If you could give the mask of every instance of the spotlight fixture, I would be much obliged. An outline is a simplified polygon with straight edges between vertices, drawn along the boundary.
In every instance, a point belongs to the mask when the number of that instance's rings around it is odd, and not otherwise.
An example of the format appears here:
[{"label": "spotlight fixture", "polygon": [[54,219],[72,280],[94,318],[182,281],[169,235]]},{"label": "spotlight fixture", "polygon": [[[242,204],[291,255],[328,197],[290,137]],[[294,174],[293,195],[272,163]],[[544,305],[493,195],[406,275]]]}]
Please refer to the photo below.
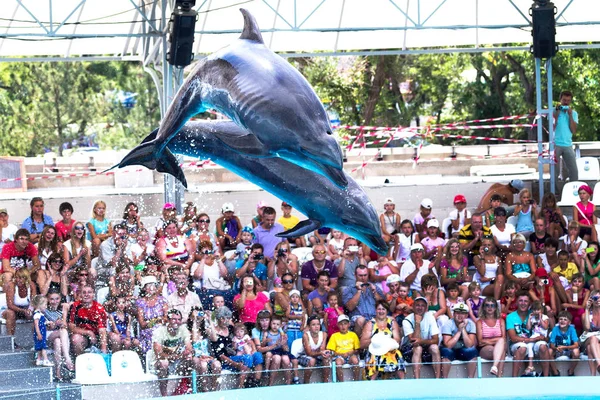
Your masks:
[{"label": "spotlight fixture", "polygon": [[179,67],[184,67],[190,64],[193,58],[192,50],[194,41],[194,31],[197,18],[197,12],[191,8],[195,5],[195,0],[177,0],[169,22],[168,36],[169,46],[169,52],[167,55],[167,61],[172,65]]}]

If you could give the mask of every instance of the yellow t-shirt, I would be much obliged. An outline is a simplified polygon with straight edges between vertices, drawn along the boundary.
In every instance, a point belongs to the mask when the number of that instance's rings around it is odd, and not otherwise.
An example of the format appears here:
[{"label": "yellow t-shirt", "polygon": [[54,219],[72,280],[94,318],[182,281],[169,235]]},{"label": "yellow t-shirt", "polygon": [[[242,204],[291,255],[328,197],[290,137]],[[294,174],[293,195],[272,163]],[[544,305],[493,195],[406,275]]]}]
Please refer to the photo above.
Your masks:
[{"label": "yellow t-shirt", "polygon": [[344,334],[337,332],[332,335],[327,345],[327,349],[335,352],[338,354],[344,354],[356,350],[360,349],[359,339],[356,333],[349,331],[348,333]]},{"label": "yellow t-shirt", "polygon": [[288,218],[286,218],[282,216],[278,219],[278,223],[280,223],[284,227],[286,231],[291,229],[295,227],[300,221],[301,220],[297,217],[293,215],[292,215]]},{"label": "yellow t-shirt", "polygon": [[552,271],[556,273],[560,276],[562,276],[565,278],[570,282],[572,281],[572,276],[577,273],[579,273],[579,270],[576,264],[569,262],[566,269],[562,270],[560,266],[555,267]]}]

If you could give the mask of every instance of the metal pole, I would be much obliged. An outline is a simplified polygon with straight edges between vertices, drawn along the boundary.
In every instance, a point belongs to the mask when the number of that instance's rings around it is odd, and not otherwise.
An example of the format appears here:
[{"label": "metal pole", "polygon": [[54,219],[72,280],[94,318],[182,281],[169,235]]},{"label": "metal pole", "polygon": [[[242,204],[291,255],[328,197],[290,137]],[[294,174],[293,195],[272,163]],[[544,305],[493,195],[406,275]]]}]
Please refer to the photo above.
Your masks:
[{"label": "metal pole", "polygon": [[60,385],[57,384],[56,389],[56,400],[61,400],[61,392]]},{"label": "metal pole", "polygon": [[540,202],[544,194],[544,185],[543,176],[544,164],[541,155],[543,151],[543,120],[542,116],[543,112],[541,86],[541,59],[535,57],[535,67],[536,89],[536,106],[537,110],[536,114],[537,122],[537,133],[538,151],[539,189],[539,194]]},{"label": "metal pole", "polygon": [[192,373],[192,393],[195,394],[197,393],[197,374],[196,370],[193,370]]},{"label": "metal pole", "polygon": [[[549,128],[548,126],[549,136],[549,154],[553,154],[554,150],[554,116],[552,104],[553,104],[552,77],[552,60],[551,58],[546,61],[547,82],[548,102],[548,120]],[[556,193],[556,189],[555,174],[555,164],[550,162],[550,192]],[[540,199],[541,202],[541,196]]]},{"label": "metal pole", "polygon": [[332,360],[331,364],[332,372],[332,382],[335,383],[337,382],[337,377],[336,368],[337,368],[335,360]]},{"label": "metal pole", "polygon": [[481,357],[477,357],[477,376],[480,380],[482,377],[482,361]]}]

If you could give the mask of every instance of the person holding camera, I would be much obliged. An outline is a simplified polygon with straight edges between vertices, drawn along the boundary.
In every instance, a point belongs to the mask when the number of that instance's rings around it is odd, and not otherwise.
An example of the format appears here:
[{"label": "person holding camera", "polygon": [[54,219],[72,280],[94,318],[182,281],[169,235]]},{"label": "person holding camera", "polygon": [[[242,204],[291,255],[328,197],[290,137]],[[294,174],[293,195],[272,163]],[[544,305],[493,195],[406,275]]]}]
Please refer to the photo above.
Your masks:
[{"label": "person holding camera", "polygon": [[241,283],[240,293],[235,296],[233,301],[235,309],[237,310],[240,322],[244,323],[250,333],[255,326],[258,314],[261,310],[265,309],[272,313],[272,310],[269,298],[261,291],[258,290],[256,283],[257,279],[253,275],[247,274],[240,279]]},{"label": "person holding camera", "polygon": [[363,252],[362,246],[359,246],[358,240],[351,237],[347,237],[344,242],[344,249],[342,253],[342,257],[337,260],[336,261],[338,267],[339,285],[340,288],[348,287],[352,287],[356,284],[355,271],[358,265],[368,265]]},{"label": "person holding camera", "polygon": [[568,179],[573,182],[578,180],[578,172],[575,152],[572,146],[572,136],[577,132],[578,118],[578,113],[571,106],[573,95],[571,91],[565,90],[560,93],[559,100],[560,104],[555,108],[554,115],[555,149],[555,156],[557,160],[562,156],[564,162],[568,172]]},{"label": "person holding camera", "polygon": [[538,268],[535,273],[535,283],[529,291],[529,295],[533,301],[540,301],[544,307],[545,313],[550,318],[550,324],[554,325],[556,319],[555,317],[558,313],[557,296],[555,293],[555,284],[557,283],[550,279],[550,277],[544,268]]},{"label": "person holding camera", "polygon": [[263,254],[264,250],[263,246],[259,243],[256,243],[251,246],[248,258],[240,262],[236,269],[235,275],[237,280],[234,284],[234,289],[239,293],[241,293],[243,289],[243,285],[241,283],[241,276],[250,275],[256,279],[259,291],[265,290],[267,286],[267,267],[266,263],[270,260]]},{"label": "person holding camera", "polygon": [[355,286],[350,286],[342,287],[342,300],[345,307],[349,312],[349,316],[354,324],[354,332],[360,337],[366,322],[376,317],[376,301],[385,300],[383,292],[379,287],[369,281],[369,271],[366,265],[361,265],[356,266],[355,273]]}]

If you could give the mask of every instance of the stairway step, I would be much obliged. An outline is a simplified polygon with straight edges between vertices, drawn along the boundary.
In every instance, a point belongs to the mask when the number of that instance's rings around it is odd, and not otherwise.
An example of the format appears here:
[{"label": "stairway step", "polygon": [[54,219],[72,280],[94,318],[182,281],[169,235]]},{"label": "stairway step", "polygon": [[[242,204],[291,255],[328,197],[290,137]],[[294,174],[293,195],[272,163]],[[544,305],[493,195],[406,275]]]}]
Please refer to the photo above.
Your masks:
[{"label": "stairway step", "polygon": [[6,370],[19,369],[25,369],[34,367],[33,361],[35,356],[33,351],[14,351],[12,352],[8,352],[0,353],[0,371]]},{"label": "stairway step", "polygon": [[0,374],[0,388],[4,388],[17,382],[25,383],[26,388],[46,387],[53,382],[52,371],[52,367],[30,367],[32,368],[3,370]]},{"label": "stairway step", "polygon": [[8,398],[11,400],[57,400],[57,387],[60,387],[60,400],[81,400],[82,398],[81,385],[61,383],[57,384],[55,383],[40,387],[23,388],[23,384],[12,387],[2,387],[0,390],[0,398]]},{"label": "stairway step", "polygon": [[13,342],[13,337],[11,336],[0,336],[0,352],[11,351],[15,350],[14,349]]}]

